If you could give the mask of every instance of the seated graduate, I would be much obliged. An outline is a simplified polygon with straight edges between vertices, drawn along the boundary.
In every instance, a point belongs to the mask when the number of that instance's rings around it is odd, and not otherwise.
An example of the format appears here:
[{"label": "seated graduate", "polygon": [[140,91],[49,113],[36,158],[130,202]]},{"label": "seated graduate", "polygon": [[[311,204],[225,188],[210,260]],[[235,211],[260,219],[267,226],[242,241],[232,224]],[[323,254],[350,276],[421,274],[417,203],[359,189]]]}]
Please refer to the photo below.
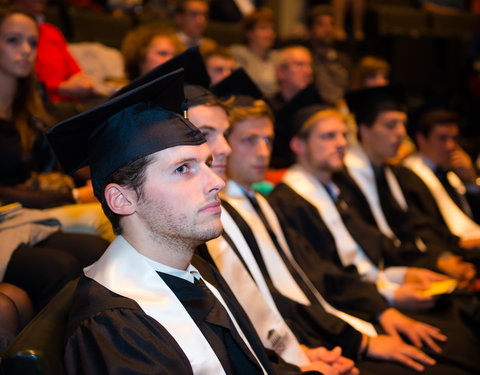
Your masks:
[{"label": "seated graduate", "polygon": [[[223,237],[207,242],[208,254],[203,254],[213,261],[227,281],[259,332],[265,346],[275,348],[272,335],[267,334],[273,323],[266,325],[259,316],[260,294],[273,310],[273,315],[280,313],[300,342],[310,346],[323,345],[340,345],[346,356],[357,360],[358,351],[364,351],[369,358],[398,360],[417,369],[424,369],[417,361],[432,363],[424,354],[392,337],[378,335],[374,327],[370,324],[336,309],[325,300],[309,278],[314,273],[305,273],[291,256],[290,246],[302,247],[300,237],[294,239],[300,241],[295,245],[287,241],[274,213],[264,198],[252,191],[252,183],[263,180],[268,165],[273,129],[270,110],[262,100],[249,103],[231,110],[232,127],[228,133],[228,139],[233,151],[229,158],[227,173],[229,177],[225,191],[221,193],[223,209],[222,220],[224,230]],[[374,288],[364,285],[363,294],[357,297],[356,302],[375,303],[388,307],[385,303],[368,297],[369,293],[375,293]],[[311,251],[308,261],[315,262],[316,274],[328,272],[329,265],[324,267],[320,259]],[[330,272],[331,294],[337,293],[342,286],[332,285],[340,278],[334,279],[336,272]],[[343,277],[343,286],[356,288],[354,278]],[[374,369],[378,364],[364,359],[358,365]],[[389,362],[392,370],[401,373],[406,369]],[[280,330],[275,334],[288,343],[288,336]],[[423,330],[438,330],[420,323],[414,323]],[[362,334],[346,323],[347,321],[369,334]],[[270,224],[264,224],[263,213]],[[392,314],[401,316],[398,312]],[[436,367],[440,372],[442,367]]]},{"label": "seated graduate", "polygon": [[[468,356],[458,356],[457,350],[460,345],[466,351],[469,347],[478,345],[478,339],[473,332],[476,323],[469,325],[458,318],[458,307],[453,298],[446,298],[433,309],[436,301],[434,297],[418,292],[416,269],[400,267],[398,263],[391,267],[391,253],[395,254],[395,249],[390,240],[375,227],[369,224],[345,202],[338,187],[332,180],[332,173],[343,168],[343,159],[346,148],[346,126],[343,116],[334,109],[320,107],[313,111],[313,115],[304,114],[307,120],[301,121],[290,144],[297,156],[297,164],[287,170],[282,183],[276,186],[269,198],[282,224],[293,227],[303,235],[321,258],[328,259],[337,266],[354,273],[360,280],[374,282],[391,305],[417,310],[406,314],[416,319],[437,326],[448,338],[434,331],[421,332],[417,338],[424,339],[428,346],[436,349],[435,358],[439,361],[448,361],[455,360],[455,366],[467,372],[479,367],[479,363]],[[298,262],[307,270],[313,267],[300,256],[294,254]],[[471,296],[465,298],[472,304],[479,303]],[[391,326],[385,325],[386,332],[392,332]],[[361,310],[365,307],[358,304],[357,309]],[[410,340],[415,336],[406,335]],[[397,315],[398,310],[393,309]]]},{"label": "seated graduate", "polygon": [[[233,269],[219,269],[228,282],[230,287],[242,305],[253,324],[265,348],[275,351],[285,361],[299,366],[302,371],[318,370],[325,374],[357,374],[357,370],[353,368],[353,361],[341,356],[341,349],[338,347],[331,351],[323,347],[310,349],[301,346],[274,305],[265,299],[242,264],[238,262]],[[200,129],[205,136],[213,157],[211,169],[225,180],[227,158],[231,151],[224,135],[228,131],[229,125],[227,110],[231,105],[230,101],[221,101],[210,92],[200,86],[190,85],[185,88],[185,94],[189,104],[189,120]],[[209,244],[209,249],[217,244],[213,239]],[[237,274],[233,283],[230,277]],[[237,293],[239,288],[246,292]],[[212,260],[208,254],[205,259]],[[250,303],[254,297],[255,304]],[[241,275],[241,280],[237,278]]]},{"label": "seated graduate", "polygon": [[69,171],[90,163],[94,191],[119,235],[98,262],[86,269],[78,284],[66,332],[65,365],[67,374],[158,374],[162,373],[189,374],[195,373],[216,374],[258,374],[275,373],[250,322],[226,286],[212,273],[208,283],[203,277],[212,269],[206,266],[201,274],[190,263],[195,247],[221,233],[220,204],[217,195],[225,184],[210,168],[211,154],[200,131],[180,115],[183,98],[182,73],[174,72],[132,90],[100,106],[59,124],[48,132],[48,137],[63,166]]},{"label": "seated graduate", "polygon": [[404,265],[423,267],[442,271],[458,280],[465,287],[475,275],[475,269],[472,264],[464,262],[452,253],[462,253],[455,238],[412,204],[402,189],[416,179],[412,172],[404,167],[389,163],[389,159],[395,157],[406,134],[407,115],[402,92],[398,87],[386,86],[387,87],[366,89],[353,92],[347,94],[347,101],[356,118],[359,129],[359,144],[350,147],[347,151],[344,161],[347,173],[342,171],[334,174],[334,180],[344,194],[344,198],[350,207],[355,207],[365,220],[376,226],[386,236],[392,239],[397,246],[396,250]]},{"label": "seated graduate", "polygon": [[421,195],[417,193],[416,202],[423,210],[436,219],[452,233],[459,238],[463,247],[480,247],[480,188],[478,184],[478,175],[469,156],[461,148],[458,143],[460,128],[460,119],[456,113],[440,108],[432,108],[423,112],[414,125],[414,138],[419,152],[404,160],[404,165],[412,170],[421,179],[428,189],[426,193]]}]

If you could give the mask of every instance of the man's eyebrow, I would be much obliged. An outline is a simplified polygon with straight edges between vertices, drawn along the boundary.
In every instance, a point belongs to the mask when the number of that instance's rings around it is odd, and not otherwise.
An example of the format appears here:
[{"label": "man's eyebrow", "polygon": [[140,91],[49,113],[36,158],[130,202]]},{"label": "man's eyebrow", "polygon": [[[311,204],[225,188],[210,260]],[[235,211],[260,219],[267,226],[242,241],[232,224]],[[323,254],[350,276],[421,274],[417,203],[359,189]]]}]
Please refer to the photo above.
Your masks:
[{"label": "man's eyebrow", "polygon": [[199,162],[199,158],[195,158],[194,157],[190,158],[182,158],[178,159],[171,163],[172,167],[173,166],[190,162]]},{"label": "man's eyebrow", "polygon": [[205,125],[207,124],[198,126],[199,129],[207,130],[211,131],[215,131],[216,130],[213,126],[209,125]]}]

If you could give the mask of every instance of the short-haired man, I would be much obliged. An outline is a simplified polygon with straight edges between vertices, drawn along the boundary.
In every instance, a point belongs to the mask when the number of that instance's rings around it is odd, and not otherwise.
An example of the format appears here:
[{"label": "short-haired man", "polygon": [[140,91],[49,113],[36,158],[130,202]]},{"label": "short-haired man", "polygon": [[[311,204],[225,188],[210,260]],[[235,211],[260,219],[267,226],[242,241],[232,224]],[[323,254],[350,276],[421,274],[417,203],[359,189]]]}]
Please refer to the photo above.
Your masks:
[{"label": "short-haired man", "polygon": [[275,71],[280,91],[274,95],[271,100],[274,109],[278,109],[313,82],[313,59],[310,51],[305,47],[298,45],[285,47],[278,51],[275,61]]},{"label": "short-haired man", "polygon": [[[338,187],[332,180],[333,172],[341,170],[346,147],[346,126],[342,115],[331,109],[312,108],[310,113],[304,113],[306,120],[300,121],[296,135],[292,140],[291,145],[297,157],[297,164],[289,169],[284,176],[283,183],[276,186],[270,199],[282,223],[294,227],[307,239],[321,257],[329,259],[346,270],[354,268],[361,279],[373,281],[391,303],[420,310],[433,307],[435,300],[431,297],[418,293],[418,272],[430,274],[435,281],[437,276],[428,271],[402,267],[390,267],[391,257],[395,258],[395,248],[388,245],[388,239],[375,228],[364,221],[345,201]],[[408,314],[440,327],[449,335],[449,343],[462,331],[462,338],[456,345],[464,345],[467,338],[473,341],[464,346],[477,345],[478,340],[466,324],[453,317],[456,313],[453,307],[446,318],[430,312],[417,312]],[[430,331],[419,336],[440,353],[440,348],[433,340],[441,338],[437,331]],[[456,367],[476,368],[480,365],[466,357],[456,361]],[[442,344],[444,350],[440,358],[454,358],[455,354]],[[308,264],[302,264],[303,268],[308,269]],[[298,256],[297,261],[303,261]]]},{"label": "short-haired man", "polygon": [[[438,217],[448,228],[452,233],[460,238],[463,244],[475,244],[479,248],[480,232],[480,188],[478,182],[478,175],[469,156],[458,146],[459,126],[460,119],[456,113],[442,109],[432,109],[424,112],[420,117],[415,128],[415,141],[419,152],[407,158],[403,163],[419,176],[427,187],[434,201],[433,205],[421,207],[434,217]],[[419,203],[424,204],[432,200],[426,199],[424,194],[420,199]]]},{"label": "short-haired man", "polygon": [[[129,91],[96,108],[64,122],[49,131],[48,137],[64,167],[69,171],[89,162],[94,190],[119,235],[99,261],[84,271],[74,296],[72,312],[66,332],[65,365],[67,374],[144,373],[172,373],[180,374],[203,373],[246,373],[265,374],[273,371],[253,328],[225,284],[206,267],[201,274],[190,264],[196,246],[221,234],[220,207],[217,195],[225,183],[210,169],[211,153],[201,132],[180,115],[183,98],[183,88],[178,71]],[[206,282],[206,274],[213,277]]]},{"label": "short-haired man", "polygon": [[178,29],[178,33],[177,34],[181,42],[188,48],[195,46],[199,46],[202,52],[206,52],[216,47],[217,43],[212,39],[203,36],[207,26],[209,15],[209,0],[180,0],[175,10],[175,15],[174,19]]},{"label": "short-haired man", "polygon": [[205,53],[204,56],[205,65],[211,81],[211,85],[215,85],[232,74],[235,66],[235,58],[227,48],[223,47],[219,47]]},{"label": "short-haired man", "polygon": [[[239,300],[245,305],[249,305],[252,298],[242,287],[247,283],[244,279],[253,278],[264,296],[277,308],[300,340],[311,346],[336,344],[343,347],[348,356],[355,355],[357,349],[364,347],[364,340],[360,346],[359,333],[342,321],[344,319],[355,324],[361,323],[358,319],[355,323],[345,314],[332,307],[320,294],[319,290],[328,290],[328,285],[324,283],[323,288],[317,289],[319,275],[329,274],[330,281],[338,289],[327,296],[340,304],[345,297],[339,290],[343,287],[357,290],[348,297],[363,305],[374,303],[375,298],[368,295],[377,293],[365,286],[363,292],[357,287],[360,282],[353,277],[347,282],[348,277],[332,270],[333,264],[325,266],[327,262],[323,262],[310,251],[302,252],[302,256],[307,256],[303,263],[311,262],[307,272],[303,272],[299,265],[291,257],[290,249],[297,255],[303,244],[301,237],[292,237],[286,226],[280,227],[276,216],[265,199],[254,192],[252,188],[253,183],[263,180],[268,164],[273,134],[273,126],[270,112],[262,101],[256,101],[246,105],[243,98],[243,104],[230,111],[232,127],[228,133],[228,138],[232,151],[229,160],[227,172],[229,179],[222,197],[225,210],[221,215],[225,231],[222,238],[207,242],[211,257],[221,271]],[[397,341],[392,349],[390,338],[380,336],[371,338],[369,356],[402,361],[418,369],[423,367],[398,354],[406,348],[403,343]],[[422,354],[410,352],[414,356],[413,361],[427,360]],[[249,270],[245,275],[240,276],[239,268],[243,266]],[[390,364],[395,371],[402,372],[400,368]],[[418,328],[429,329],[421,324]],[[360,329],[368,330],[364,324]],[[387,357],[383,349],[390,353]],[[247,306],[247,313],[252,313]],[[343,285],[337,284],[341,280]]]},{"label": "short-haired man", "polygon": [[404,185],[410,185],[417,180],[414,174],[404,167],[391,164],[387,161],[395,156],[406,134],[407,116],[400,89],[390,86],[360,90],[347,94],[347,101],[351,110],[355,115],[359,130],[359,144],[351,147],[346,153],[345,164],[348,173],[337,173],[334,179],[344,194],[347,203],[363,215],[364,219],[376,226],[386,236],[398,243],[397,251],[403,258],[403,264],[440,270],[454,277],[465,286],[475,274],[474,265],[462,261],[458,256],[454,256],[452,252],[462,254],[457,241],[445,230],[435,225],[431,218],[420,212],[413,203]]}]

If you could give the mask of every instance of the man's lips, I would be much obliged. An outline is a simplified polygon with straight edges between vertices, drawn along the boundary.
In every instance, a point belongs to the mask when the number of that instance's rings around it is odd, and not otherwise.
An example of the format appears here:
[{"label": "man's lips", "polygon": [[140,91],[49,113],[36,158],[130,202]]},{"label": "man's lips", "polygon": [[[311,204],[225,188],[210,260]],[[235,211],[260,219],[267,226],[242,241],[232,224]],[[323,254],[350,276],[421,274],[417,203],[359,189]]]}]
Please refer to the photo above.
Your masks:
[{"label": "man's lips", "polygon": [[217,213],[221,212],[221,207],[220,202],[216,201],[214,202],[212,202],[202,207],[200,210],[202,212]]}]

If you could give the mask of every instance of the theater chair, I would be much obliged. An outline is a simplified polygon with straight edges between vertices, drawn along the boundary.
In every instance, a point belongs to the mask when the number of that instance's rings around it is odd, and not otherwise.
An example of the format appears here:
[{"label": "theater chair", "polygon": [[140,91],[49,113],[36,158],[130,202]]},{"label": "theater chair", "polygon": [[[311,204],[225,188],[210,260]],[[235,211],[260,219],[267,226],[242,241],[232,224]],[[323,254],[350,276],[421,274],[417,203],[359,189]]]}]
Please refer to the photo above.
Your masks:
[{"label": "theater chair", "polygon": [[34,318],[18,335],[2,354],[1,358],[0,375],[62,375],[65,373],[63,363],[64,339],[64,334],[73,296],[78,280],[76,279],[71,281],[52,299],[48,305],[37,314]]}]

